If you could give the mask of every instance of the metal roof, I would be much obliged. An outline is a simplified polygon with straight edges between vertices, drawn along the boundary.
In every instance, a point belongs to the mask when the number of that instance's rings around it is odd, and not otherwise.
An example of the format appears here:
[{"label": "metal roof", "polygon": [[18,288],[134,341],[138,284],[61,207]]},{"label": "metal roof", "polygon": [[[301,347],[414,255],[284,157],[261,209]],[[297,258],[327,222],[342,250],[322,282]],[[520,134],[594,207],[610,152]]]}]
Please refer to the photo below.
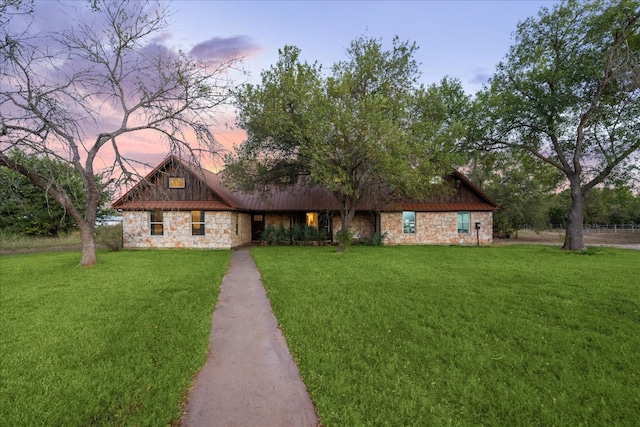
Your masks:
[{"label": "metal roof", "polygon": [[229,206],[221,202],[215,201],[150,201],[136,200],[134,201],[130,201],[119,204],[117,208],[124,210],[202,210],[213,211],[226,211],[231,210]]},{"label": "metal roof", "polygon": [[[208,186],[222,201],[202,201],[138,200],[127,197],[142,183],[138,184],[114,203],[113,208],[124,210],[171,210],[252,211],[275,212],[341,210],[335,197],[320,186],[309,187],[300,182],[286,190],[274,189],[267,194],[232,191],[223,184],[221,175],[201,168],[174,156],[169,156],[142,181],[149,182],[170,162],[175,161],[181,164]],[[478,197],[481,202],[469,203],[449,201],[443,202],[425,202],[411,201],[394,203],[384,208],[372,198],[359,203],[357,210],[380,211],[396,211],[400,210],[429,212],[462,211],[490,211],[499,208],[496,203],[458,171],[454,171],[452,175],[470,188]]]},{"label": "metal roof", "polygon": [[454,203],[450,202],[448,203],[401,203],[393,205],[391,209],[385,209],[382,211],[395,211],[400,210],[407,211],[430,212],[440,212],[463,211],[484,211],[495,210],[495,208],[487,203]]}]

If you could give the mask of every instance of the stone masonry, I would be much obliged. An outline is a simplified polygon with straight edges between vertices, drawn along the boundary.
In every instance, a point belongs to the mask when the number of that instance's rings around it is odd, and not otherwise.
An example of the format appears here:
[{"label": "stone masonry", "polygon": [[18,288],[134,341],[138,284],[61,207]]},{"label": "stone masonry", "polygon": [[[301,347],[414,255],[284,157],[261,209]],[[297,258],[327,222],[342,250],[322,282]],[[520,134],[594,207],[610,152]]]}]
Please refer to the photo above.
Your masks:
[{"label": "stone masonry", "polygon": [[469,233],[458,233],[457,222],[457,212],[416,212],[416,234],[403,234],[402,221],[402,212],[393,212],[391,213],[381,213],[381,230],[382,234],[386,233],[385,244],[394,245],[428,244],[471,245],[478,243],[475,227],[475,222],[480,222],[481,226],[479,240],[481,244],[488,244],[492,242],[492,212],[471,212],[470,217],[471,229]]},{"label": "stone masonry", "polygon": [[[205,236],[191,236],[191,217],[189,211],[164,211],[163,217],[164,229],[163,235],[150,235],[149,211],[124,211],[123,216],[123,242],[125,248],[209,248],[228,249],[251,242],[251,216],[245,213],[229,212],[205,212]],[[480,244],[492,244],[492,212],[471,212],[470,217],[471,229],[469,233],[458,233],[457,224],[457,212],[416,212],[416,234],[404,234],[402,230],[402,212],[380,213],[381,234],[386,234],[384,243],[390,245],[442,244],[449,245],[474,245],[478,242],[475,227],[476,221],[481,223],[479,240]],[[351,226],[357,238],[371,239],[375,231],[375,221],[373,215],[366,213],[356,213]],[[288,229],[289,217],[285,214],[267,214],[265,223],[277,226],[281,223]],[[337,216],[332,218],[332,227],[334,234],[341,229],[341,218]]]},{"label": "stone masonry", "polygon": [[[354,239],[372,239],[375,232],[375,223],[374,216],[369,213],[356,213],[352,221],[350,228],[354,233]],[[342,229],[342,220],[340,216],[336,216],[332,218],[332,228],[334,231],[334,237],[337,232]]]},{"label": "stone masonry", "polygon": [[123,216],[123,243],[125,248],[207,248],[228,249],[251,241],[251,224],[249,215],[232,212],[205,212],[205,235],[195,237],[191,233],[191,213],[187,211],[164,211],[163,216],[164,231],[162,235],[151,235],[150,230],[149,212],[143,211],[124,211]]}]

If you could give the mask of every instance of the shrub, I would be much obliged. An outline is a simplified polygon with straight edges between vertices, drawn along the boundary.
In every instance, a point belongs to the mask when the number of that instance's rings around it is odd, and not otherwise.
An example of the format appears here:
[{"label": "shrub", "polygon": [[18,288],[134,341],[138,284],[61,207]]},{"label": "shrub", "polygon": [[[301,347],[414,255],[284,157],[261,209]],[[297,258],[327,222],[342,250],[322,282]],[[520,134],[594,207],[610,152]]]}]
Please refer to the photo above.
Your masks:
[{"label": "shrub", "polygon": [[374,246],[383,246],[384,244],[384,240],[387,236],[387,232],[386,232],[382,234],[378,232],[377,232],[373,235],[372,244]]},{"label": "shrub", "polygon": [[260,237],[261,241],[267,243],[267,244],[271,244],[275,236],[275,228],[272,224],[268,224],[262,232]]},{"label": "shrub", "polygon": [[265,242],[270,245],[279,245],[284,243],[289,242],[291,237],[288,230],[284,226],[282,222],[277,228],[271,224],[267,225],[261,235],[261,241]]},{"label": "shrub", "polygon": [[271,224],[267,225],[262,233],[260,238],[262,242],[272,245],[302,244],[327,240],[327,230],[305,225],[297,224],[293,224],[290,229],[285,228],[284,224],[280,223],[277,228]]},{"label": "shrub", "polygon": [[339,244],[343,251],[347,251],[349,246],[353,243],[354,234],[353,230],[349,229],[344,230],[342,229],[336,233],[336,239],[338,240]]},{"label": "shrub", "polygon": [[123,234],[122,223],[117,225],[103,226],[97,227],[96,232],[96,241],[101,244],[105,246],[111,251],[116,252],[123,248]]},{"label": "shrub", "polygon": [[370,238],[362,238],[356,241],[354,241],[354,245],[357,244],[357,245],[366,246],[383,246],[384,244],[384,239],[385,239],[387,235],[386,231],[384,234],[379,234],[381,233],[377,232]]},{"label": "shrub", "polygon": [[304,229],[302,225],[295,223],[295,225],[294,223],[289,231],[290,239],[290,240],[295,243],[295,242],[300,241],[305,239],[306,235],[306,229]]},{"label": "shrub", "polygon": [[304,238],[304,240],[318,240],[318,229],[312,226],[305,225],[303,232]]}]

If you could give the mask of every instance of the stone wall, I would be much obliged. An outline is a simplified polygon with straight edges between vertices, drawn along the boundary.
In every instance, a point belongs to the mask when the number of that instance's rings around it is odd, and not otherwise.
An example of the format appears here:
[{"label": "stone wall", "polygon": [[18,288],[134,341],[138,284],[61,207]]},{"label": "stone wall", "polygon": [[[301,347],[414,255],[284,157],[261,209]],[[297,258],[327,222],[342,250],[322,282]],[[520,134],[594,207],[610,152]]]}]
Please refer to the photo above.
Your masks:
[{"label": "stone wall", "polygon": [[[375,218],[373,214],[368,212],[357,212],[354,216],[350,228],[354,233],[354,239],[372,239],[375,232]],[[339,215],[332,218],[332,227],[334,239],[335,239],[335,234],[342,229],[342,219]]]},{"label": "stone wall", "polygon": [[[150,235],[149,212],[141,211],[124,211],[123,216],[123,243],[125,248],[207,248],[228,249],[241,244],[250,242],[251,225],[249,215],[232,212],[205,212],[205,235],[195,237],[191,233],[191,217],[189,211],[164,211],[163,216],[164,231],[162,235]],[[236,234],[236,221],[238,225],[238,234]]]},{"label": "stone wall", "polygon": [[275,228],[279,228],[280,224],[282,224],[286,230],[290,228],[291,219],[288,214],[282,213],[267,213],[265,216],[265,229],[270,225],[274,226]]},{"label": "stone wall", "polygon": [[470,218],[471,228],[470,233],[458,233],[457,222],[457,212],[416,212],[416,234],[403,234],[402,223],[402,212],[393,212],[391,213],[381,213],[381,234],[387,233],[384,242],[385,244],[396,245],[427,244],[448,244],[472,245],[477,244],[477,236],[475,228],[475,222],[480,222],[481,226],[479,240],[481,244],[488,244],[492,242],[492,212],[470,212]]},{"label": "stone wall", "polygon": [[[212,248],[227,249],[251,242],[251,215],[246,213],[228,212],[205,212],[205,236],[191,236],[190,211],[163,211],[164,234],[160,236],[150,235],[149,212],[135,211],[124,211],[123,216],[123,242],[125,248]],[[416,234],[402,234],[402,212],[380,213],[381,234],[387,233],[383,243],[392,245],[431,244],[446,244],[475,245],[477,241],[475,222],[481,222],[480,244],[488,244],[492,242],[492,212],[470,212],[471,233],[457,233],[457,212],[416,212]],[[360,238],[371,239],[375,231],[375,220],[373,214],[360,212],[355,215],[351,228]],[[281,222],[288,229],[290,222],[289,216],[285,214],[266,214],[265,219],[266,225],[271,224],[277,227]],[[332,218],[333,235],[341,229],[341,218],[336,216]]]},{"label": "stone wall", "polygon": [[[233,227],[231,235],[232,239],[232,247],[234,247],[249,243],[251,242],[251,215],[247,213],[233,213],[233,222],[232,227]],[[235,232],[236,222],[238,233]]]}]

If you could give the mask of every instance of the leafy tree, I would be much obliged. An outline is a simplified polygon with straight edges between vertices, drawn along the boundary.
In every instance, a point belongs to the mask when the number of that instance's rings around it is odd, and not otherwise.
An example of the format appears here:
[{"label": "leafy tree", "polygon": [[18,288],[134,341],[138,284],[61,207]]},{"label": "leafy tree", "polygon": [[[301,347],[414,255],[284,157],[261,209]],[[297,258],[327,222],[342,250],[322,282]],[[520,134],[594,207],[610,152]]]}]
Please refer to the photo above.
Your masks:
[{"label": "leafy tree", "polygon": [[563,228],[566,227],[566,213],[571,205],[571,197],[570,190],[564,190],[550,195],[547,202],[548,208],[547,218],[549,223],[554,227],[560,224]]},{"label": "leafy tree", "polygon": [[634,196],[631,188],[626,185],[612,185],[601,188],[594,188],[589,194],[586,199],[585,222],[593,224],[617,224],[634,223],[636,219],[635,211],[638,198]]},{"label": "leafy tree", "polygon": [[[75,219],[65,211],[63,207],[30,181],[24,176],[6,167],[0,167],[0,192],[3,196],[0,200],[0,230],[10,234],[56,237],[61,233],[68,232],[76,228]],[[42,176],[55,177],[55,181],[64,187],[65,191],[72,199],[74,205],[81,213],[85,209],[85,204],[82,178],[72,166],[65,162],[32,156],[28,158],[16,150],[9,154],[9,158],[39,172]],[[98,183],[100,190],[100,207],[110,199],[110,193],[104,189],[104,185]],[[53,177],[48,179],[53,182]]]},{"label": "leafy tree", "polygon": [[595,0],[584,2],[568,0],[550,10],[543,8],[537,18],[529,18],[517,27],[514,44],[485,89],[478,94],[476,126],[470,138],[487,149],[525,153],[548,163],[563,173],[570,187],[571,205],[566,216],[567,226],[563,249],[584,250],[583,230],[585,198],[593,187],[614,176],[624,179],[639,160],[640,137],[640,3],[636,0]]},{"label": "leafy tree", "polygon": [[636,225],[640,225],[640,193],[636,193],[636,194],[632,203],[629,209],[630,214],[630,222],[636,224]]},{"label": "leafy tree", "polygon": [[473,181],[499,204],[500,208],[494,215],[494,231],[507,236],[513,235],[517,236],[518,231],[526,225],[533,226],[536,231],[546,228],[548,223],[548,202],[550,194],[556,189],[562,177],[558,171],[547,164],[522,156],[515,156],[499,155],[495,153],[476,153],[470,165],[469,178]]},{"label": "leafy tree", "polygon": [[[122,142],[126,135],[139,134],[154,143],[166,142],[171,151],[189,156],[196,162],[200,152],[215,152],[220,149],[208,127],[230,95],[229,69],[236,63],[235,59],[221,58],[214,63],[205,63],[183,54],[175,54],[154,41],[167,25],[168,10],[160,3],[126,0],[97,0],[84,3],[61,3],[75,24],[67,30],[39,30],[38,14],[30,11],[43,3],[13,2],[10,9],[1,9],[0,48],[0,164],[20,173],[58,202],[77,223],[82,237],[82,265],[96,264],[95,227],[96,212],[101,200],[97,177],[103,174],[117,187],[137,180],[136,166],[140,164],[135,155],[139,148],[127,149]],[[81,177],[85,203],[83,211],[75,205],[73,196],[55,176],[47,176],[27,164],[11,159],[8,154],[15,148],[29,155],[44,156],[71,164]],[[197,141],[198,146],[192,146],[188,140]],[[109,161],[103,170],[96,168]]]},{"label": "leafy tree", "polygon": [[347,51],[347,59],[333,65],[328,76],[324,75],[321,66],[300,61],[300,49],[289,45],[280,51],[279,62],[262,73],[261,85],[246,84],[237,92],[238,125],[247,131],[248,138],[226,160],[225,176],[228,182],[246,191],[267,191],[274,186],[284,186],[299,183],[322,186],[336,198],[341,208],[342,230],[348,230],[359,202],[364,199],[374,199],[380,196],[380,185],[386,185],[386,194],[421,196],[433,189],[433,177],[442,176],[449,170],[454,160],[453,150],[455,141],[464,135],[463,117],[467,99],[458,82],[447,80],[425,88],[417,83],[419,72],[413,56],[417,46],[394,39],[392,49],[384,50],[379,40],[362,37],[353,41]]},{"label": "leafy tree", "polygon": [[[640,223],[640,194],[634,195],[632,188],[624,184],[611,184],[605,186],[592,189],[587,196],[585,200],[585,204],[584,219],[586,224],[636,224]],[[553,224],[560,224],[565,225],[563,214],[571,204],[570,191],[567,189],[549,197],[549,209],[548,214],[549,222]]]},{"label": "leafy tree", "polygon": [[608,222],[607,207],[603,198],[603,191],[599,188],[595,188],[590,191],[585,200],[585,223],[596,224],[605,224]]}]

